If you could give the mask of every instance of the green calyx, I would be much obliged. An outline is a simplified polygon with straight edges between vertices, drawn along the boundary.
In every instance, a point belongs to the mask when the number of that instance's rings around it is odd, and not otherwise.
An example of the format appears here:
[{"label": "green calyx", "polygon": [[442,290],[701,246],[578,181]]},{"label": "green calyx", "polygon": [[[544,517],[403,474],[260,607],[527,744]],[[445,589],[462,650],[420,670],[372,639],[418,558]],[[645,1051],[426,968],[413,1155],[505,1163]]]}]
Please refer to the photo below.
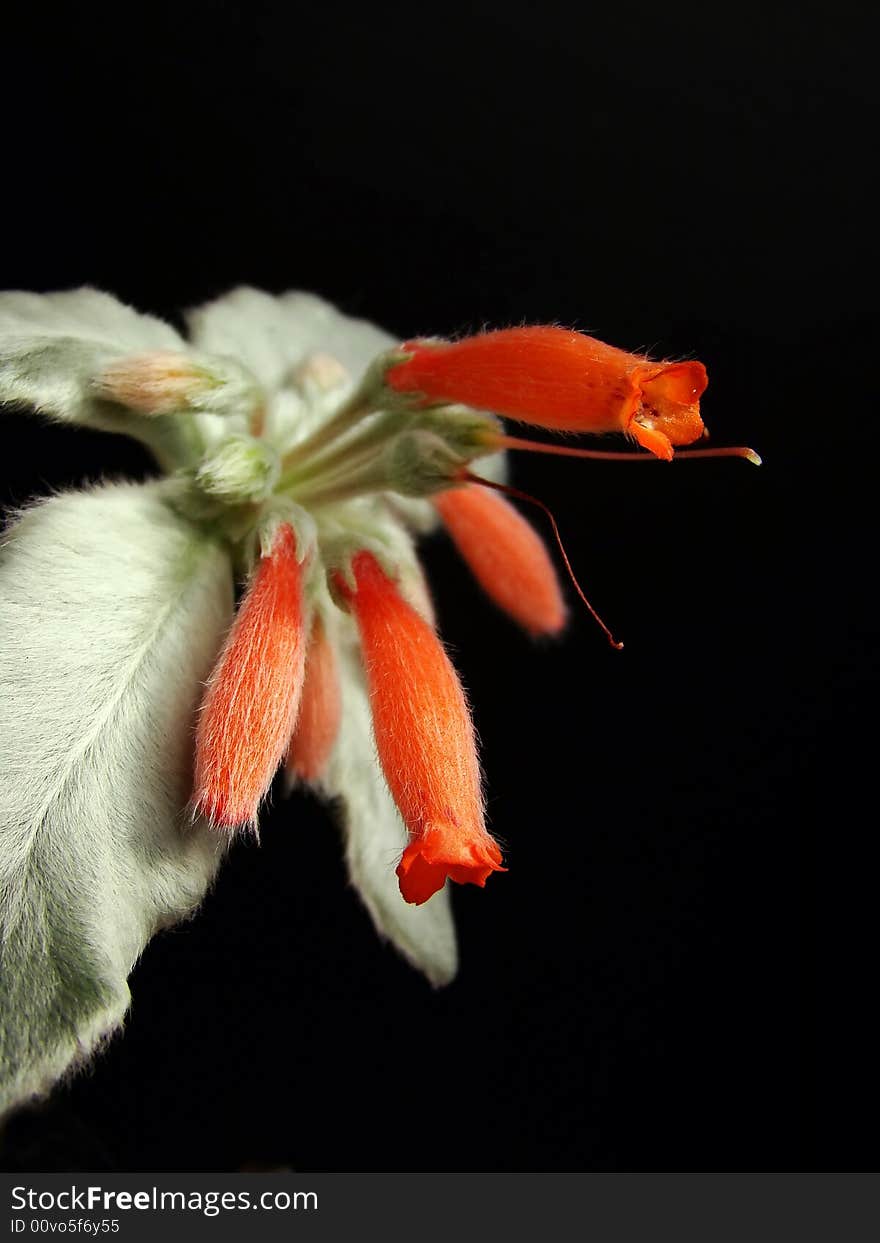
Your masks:
[{"label": "green calyx", "polygon": [[280,476],[280,463],[276,451],[265,441],[249,435],[240,434],[229,437],[203,459],[194,475],[196,486],[209,496],[221,501],[233,504],[249,501],[263,501],[272,494]]},{"label": "green calyx", "polygon": [[[387,491],[410,497],[426,497],[452,484],[469,462],[495,450],[500,428],[496,419],[459,405],[440,405],[417,407],[396,401],[396,394],[384,389],[387,406],[367,405],[355,413],[350,401],[319,433],[300,445],[284,460],[279,489],[307,506],[322,506],[361,495]],[[339,429],[339,435],[330,438],[327,432],[335,424]]]},{"label": "green calyx", "polygon": [[399,402],[382,381],[388,366],[402,354],[393,352],[377,359],[356,391],[315,431],[280,459],[274,447],[261,436],[235,431],[205,453],[198,465],[178,473],[178,503],[192,517],[221,532],[231,546],[249,547],[267,511],[278,504],[291,504],[316,515],[347,502],[384,493],[407,498],[427,498],[459,482],[471,461],[494,451],[499,439],[498,420],[460,405],[413,406],[409,401]]},{"label": "green calyx", "polygon": [[388,489],[410,497],[425,497],[448,488],[462,472],[468,459],[440,435],[428,430],[417,430],[401,434],[388,444],[383,461],[391,484]]}]

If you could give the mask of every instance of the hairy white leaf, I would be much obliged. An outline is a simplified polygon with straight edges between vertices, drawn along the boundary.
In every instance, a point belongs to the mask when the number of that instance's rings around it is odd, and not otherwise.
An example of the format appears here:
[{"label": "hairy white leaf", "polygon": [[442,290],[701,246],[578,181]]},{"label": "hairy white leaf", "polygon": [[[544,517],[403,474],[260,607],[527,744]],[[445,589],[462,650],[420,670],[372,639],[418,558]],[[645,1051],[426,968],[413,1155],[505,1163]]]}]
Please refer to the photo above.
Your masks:
[{"label": "hairy white leaf", "polygon": [[187,464],[198,450],[195,424],[188,425],[185,417],[170,415],[148,418],[130,414],[125,408],[102,395],[95,382],[103,368],[131,354],[160,350],[180,351],[189,348],[176,331],[163,321],[137,312],[107,294],[91,288],[41,295],[19,292],[0,293],[0,403],[38,412],[53,420],[94,426],[104,430],[128,434],[146,444],[164,467]]},{"label": "hairy white leaf", "polygon": [[347,316],[317,295],[293,290],[277,297],[250,287],[239,287],[218,300],[189,312],[187,318],[192,343],[197,349],[233,356],[245,363],[270,393],[283,385],[293,369],[311,353],[328,353],[341,362],[354,379],[358,379],[373,357],[395,345],[396,339],[368,321]]},{"label": "hairy white leaf", "polygon": [[232,615],[232,573],[225,549],[167,508],[161,485],[116,485],[57,496],[24,512],[6,535],[0,554],[0,1113],[50,1088],[56,1079],[83,1061],[122,1022],[130,999],[126,978],[150,936],[194,910],[213,876],[223,849],[205,822],[192,824],[185,810],[191,787],[194,717],[206,677]]},{"label": "hairy white leaf", "polygon": [[128,353],[161,349],[180,349],[184,343],[173,327],[157,318],[137,312],[111,295],[89,287],[44,294],[13,291],[0,293],[0,339],[10,336],[40,336],[48,338],[79,338],[123,350]]},{"label": "hairy white leaf", "polygon": [[352,642],[341,642],[339,667],[343,705],[339,736],[322,785],[324,792],[341,800],[346,834],[346,857],[352,884],[358,891],[379,933],[387,937],[411,964],[422,970],[432,984],[439,987],[450,982],[457,971],[457,948],[448,885],[420,907],[406,903],[400,893],[395,868],[410,839],[391,796],[376,757],[368,697],[357,651]]}]

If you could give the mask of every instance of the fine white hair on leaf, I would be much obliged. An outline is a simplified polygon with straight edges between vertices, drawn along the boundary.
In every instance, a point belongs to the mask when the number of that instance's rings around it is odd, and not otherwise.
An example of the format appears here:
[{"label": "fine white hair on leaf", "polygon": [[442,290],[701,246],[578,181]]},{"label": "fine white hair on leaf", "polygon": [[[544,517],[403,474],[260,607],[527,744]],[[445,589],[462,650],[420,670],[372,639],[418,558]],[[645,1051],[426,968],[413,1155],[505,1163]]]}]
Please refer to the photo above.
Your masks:
[{"label": "fine white hair on leaf", "polygon": [[42,295],[18,292],[0,293],[0,402],[36,412],[56,421],[91,425],[109,431],[132,435],[148,446],[163,466],[179,465],[188,455],[187,431],[170,415],[148,420],[128,414],[122,406],[103,399],[92,383],[101,369],[124,355],[142,351],[186,349],[186,344],[171,326],[156,318],[136,312],[107,293],[87,288]]},{"label": "fine white hair on leaf", "polygon": [[191,786],[194,718],[203,686],[232,615],[232,571],[226,550],[165,505],[162,484],[100,486],[88,492],[62,494],[24,511],[6,534],[0,554],[0,1114],[48,1090],[57,1079],[81,1063],[122,1023],[129,1001],[127,976],[151,935],[195,910],[212,879],[225,846],[204,821],[191,825],[184,812]]},{"label": "fine white hair on leaf", "polygon": [[[445,985],[454,978],[457,968],[457,948],[448,885],[422,906],[407,904],[400,893],[395,868],[410,838],[386,784],[376,757],[369,702],[357,648],[343,638],[339,645],[339,671],[343,705],[339,735],[321,789],[341,803],[346,841],[346,858],[352,885],[358,892],[378,932],[388,938],[410,963],[421,970],[435,987]],[[340,631],[350,626],[349,619],[342,619]]]},{"label": "fine white hair on leaf", "polygon": [[[253,377],[233,359],[205,357],[193,351],[172,326],[152,316],[140,314],[108,294],[87,288],[44,295],[16,292],[0,293],[0,403],[36,412],[55,421],[87,425],[132,436],[146,445],[166,469],[189,465],[228,428],[225,416],[236,413],[243,431],[249,412],[263,400]],[[187,400],[181,395],[183,415],[163,404],[164,395],[155,396],[158,409],[146,419],[136,400],[128,410],[125,393],[139,388],[127,374],[141,368],[140,389],[148,391],[150,366],[154,371],[162,359],[174,379],[175,370],[190,367],[195,375],[203,371],[206,380]]]},{"label": "fine white hair on leaf", "polygon": [[80,338],[130,353],[146,350],[179,349],[184,346],[183,340],[173,327],[160,319],[136,311],[109,294],[90,287],[47,294],[38,294],[14,291],[0,293],[0,336],[36,336],[58,338]]}]

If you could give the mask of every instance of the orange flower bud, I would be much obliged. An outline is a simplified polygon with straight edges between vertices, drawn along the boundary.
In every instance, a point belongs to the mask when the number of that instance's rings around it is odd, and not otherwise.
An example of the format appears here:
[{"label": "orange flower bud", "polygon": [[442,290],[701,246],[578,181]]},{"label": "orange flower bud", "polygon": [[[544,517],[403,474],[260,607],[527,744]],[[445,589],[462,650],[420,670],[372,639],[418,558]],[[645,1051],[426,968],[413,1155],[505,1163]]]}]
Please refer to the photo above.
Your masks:
[{"label": "orange flower bud", "polygon": [[411,341],[399,348],[411,358],[388,368],[384,382],[397,392],[418,395],[428,402],[461,403],[554,430],[591,433],[626,432],[659,457],[672,459],[674,446],[695,442],[704,432],[698,402],[707,385],[706,368],[696,360],[676,363],[657,362],[616,348],[584,334],[546,325],[485,332],[455,342]]},{"label": "orange flower bud", "polygon": [[287,523],[277,531],[271,553],[261,558],[209,682],[197,728],[194,809],[209,817],[216,826],[231,829],[255,821],[259,804],[267,791],[292,734],[302,689],[306,642],[303,630],[302,568],[297,559],[295,535]]},{"label": "orange flower bud", "polygon": [[533,528],[510,503],[496,493],[478,485],[468,485],[443,492],[432,499],[457,547],[479,583],[493,601],[533,635],[558,633],[565,624],[566,611],[558,579],[545,545]]},{"label": "orange flower bud", "polygon": [[501,870],[501,850],[485,829],[478,757],[472,722],[461,684],[434,630],[406,603],[371,553],[357,553],[351,567],[357,587],[353,592],[340,574],[335,585],[352,608],[361,636],[378,754],[388,785],[412,838],[397,869],[401,892],[408,903],[422,903],[443,886],[447,877],[459,883],[483,885],[492,871]]},{"label": "orange flower bud", "polygon": [[323,775],[337,736],[341,715],[341,696],[335,650],[327,635],[320,618],[316,618],[311,632],[305,664],[305,677],[299,713],[291,741],[286,763],[287,774],[313,783]]}]

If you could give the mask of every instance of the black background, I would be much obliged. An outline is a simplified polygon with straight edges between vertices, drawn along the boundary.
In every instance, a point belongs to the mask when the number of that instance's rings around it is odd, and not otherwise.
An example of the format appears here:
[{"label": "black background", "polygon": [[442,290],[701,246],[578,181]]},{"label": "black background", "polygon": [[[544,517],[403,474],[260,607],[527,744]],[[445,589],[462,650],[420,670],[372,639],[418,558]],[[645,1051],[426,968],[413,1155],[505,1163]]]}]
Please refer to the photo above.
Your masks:
[{"label": "black background", "polygon": [[[132,6],[107,21],[80,11],[20,37],[6,79],[3,287],[43,290],[91,283],[167,317],[243,281],[268,289],[309,288],[403,336],[548,320],[580,327],[618,345],[704,360],[712,381],[702,407],[714,444],[752,443],[766,458],[761,471],[739,461],[625,466],[519,458],[513,479],[553,504],[575,567],[627,649],[616,655],[577,608],[565,641],[535,647],[490,607],[441,537],[424,547],[444,633],[470,693],[483,746],[492,827],[507,844],[509,874],[454,893],[463,964],[455,985],[435,993],[378,941],[345,878],[338,835],[326,808],[302,796],[265,816],[261,847],[238,846],[197,920],[155,940],[134,973],[128,1029],[86,1075],[8,1128],[6,1168],[224,1170],[255,1162],[307,1170],[618,1170],[871,1168],[877,1150],[870,1121],[863,998],[870,998],[870,878],[858,897],[874,815],[854,804],[858,771],[872,762],[859,707],[872,675],[868,457],[877,420],[870,125],[873,43],[841,6],[528,6],[452,6]],[[144,473],[147,459],[123,441],[8,416],[4,501],[105,474]],[[856,922],[820,973],[828,891],[843,891]]]}]

